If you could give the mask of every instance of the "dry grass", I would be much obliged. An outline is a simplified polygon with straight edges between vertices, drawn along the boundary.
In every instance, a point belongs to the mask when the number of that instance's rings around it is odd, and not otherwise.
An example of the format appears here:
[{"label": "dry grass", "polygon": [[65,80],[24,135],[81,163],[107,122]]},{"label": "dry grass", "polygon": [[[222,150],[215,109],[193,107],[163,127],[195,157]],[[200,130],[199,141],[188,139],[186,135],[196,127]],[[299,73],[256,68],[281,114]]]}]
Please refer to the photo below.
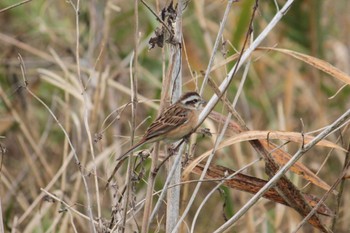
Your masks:
[{"label": "dry grass", "polygon": [[[148,51],[148,41],[160,23],[139,0],[137,12],[132,1],[18,1],[2,0],[0,4],[0,62],[0,142],[1,148],[0,231],[13,232],[105,232],[109,229],[128,232],[136,231],[165,232],[169,224],[165,212],[168,199],[160,203],[160,208],[145,231],[144,203],[149,204],[152,212],[166,181],[167,172],[164,166],[159,170],[151,187],[151,197],[146,195],[150,169],[157,164],[148,159],[134,169],[138,161],[131,160],[119,169],[111,185],[106,188],[107,180],[116,165],[115,158],[128,148],[132,141],[137,142],[160,108],[160,101],[171,64],[169,45]],[[281,145],[277,153],[272,154],[277,161],[288,153],[294,155],[304,143],[308,143],[349,109],[350,57],[349,27],[350,23],[350,4],[347,0],[320,2],[316,0],[294,2],[289,10],[250,56],[249,65],[238,70],[223,99],[213,110],[225,117],[207,119],[203,125],[212,131],[212,137],[193,136],[184,153],[207,161],[214,158],[209,167],[213,169],[220,165],[232,170],[244,169],[244,174],[267,180],[273,178],[265,174],[266,160],[256,160],[264,155],[249,140],[263,140],[265,148],[275,151],[272,142]],[[203,97],[209,101],[214,95],[214,83],[221,84],[236,62],[245,41],[254,0],[234,2],[225,25],[221,25],[227,1],[190,1],[183,15],[182,91],[201,89],[210,58],[215,58],[209,76],[211,80],[203,88]],[[349,142],[349,131],[347,122],[316,146],[312,146],[287,175],[299,191],[321,198],[330,186],[342,180],[324,202],[337,216],[320,218],[323,224],[337,232],[348,232],[350,215],[345,204],[349,202],[348,181],[341,179],[344,174],[349,177],[345,167]],[[222,178],[199,183],[200,172],[183,166],[181,183],[167,188],[179,187],[181,191],[180,213],[185,223],[181,227],[182,232],[212,232],[222,226],[251,200],[252,194],[234,189]],[[294,209],[263,198],[232,225],[229,232],[293,232],[304,218]],[[274,1],[260,1],[253,23],[253,41],[271,21],[277,11]],[[227,105],[235,101],[235,93],[239,93],[235,109],[241,116],[243,123],[235,119],[226,123],[227,131],[223,133],[226,118],[230,113],[237,114]],[[221,26],[224,30],[216,54],[212,56],[216,37]],[[148,5],[157,12],[166,5],[160,1],[148,1]],[[320,232],[306,222],[297,232]],[[160,161],[166,156],[162,142],[159,149]],[[304,171],[311,171],[318,176],[306,176]],[[212,149],[221,148],[211,157]],[[281,7],[286,1],[276,1]],[[191,196],[198,189],[192,203]],[[205,179],[215,179],[206,174]],[[182,214],[188,205],[188,213]],[[301,138],[301,132],[308,137]],[[125,190],[129,193],[126,199]]]}]

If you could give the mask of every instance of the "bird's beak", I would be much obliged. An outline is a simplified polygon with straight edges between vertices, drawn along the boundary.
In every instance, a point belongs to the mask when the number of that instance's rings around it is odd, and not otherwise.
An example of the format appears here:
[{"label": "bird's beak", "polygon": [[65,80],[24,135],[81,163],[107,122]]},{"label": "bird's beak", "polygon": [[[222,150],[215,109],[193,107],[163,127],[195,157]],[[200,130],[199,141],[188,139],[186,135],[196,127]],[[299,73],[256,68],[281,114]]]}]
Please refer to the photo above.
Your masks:
[{"label": "bird's beak", "polygon": [[206,105],[207,104],[207,100],[206,102],[203,98],[201,101],[201,105]]}]

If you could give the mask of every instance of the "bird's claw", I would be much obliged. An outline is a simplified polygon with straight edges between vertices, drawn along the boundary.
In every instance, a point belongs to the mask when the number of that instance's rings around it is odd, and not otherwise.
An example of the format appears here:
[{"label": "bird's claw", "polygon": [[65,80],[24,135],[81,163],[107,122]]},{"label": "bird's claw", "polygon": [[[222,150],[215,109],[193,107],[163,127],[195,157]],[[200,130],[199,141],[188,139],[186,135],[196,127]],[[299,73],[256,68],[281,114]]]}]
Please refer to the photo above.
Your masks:
[{"label": "bird's claw", "polygon": [[200,129],[198,133],[202,134],[203,137],[208,136],[208,137],[212,137],[212,133],[211,133],[209,128],[203,128],[201,129]]}]

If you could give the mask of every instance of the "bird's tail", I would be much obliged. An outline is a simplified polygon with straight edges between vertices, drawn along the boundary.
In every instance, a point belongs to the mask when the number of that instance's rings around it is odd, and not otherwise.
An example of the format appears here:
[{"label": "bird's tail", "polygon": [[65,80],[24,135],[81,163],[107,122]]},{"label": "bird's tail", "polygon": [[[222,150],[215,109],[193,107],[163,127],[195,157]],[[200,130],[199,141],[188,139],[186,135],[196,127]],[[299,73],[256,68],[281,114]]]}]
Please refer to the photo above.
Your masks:
[{"label": "bird's tail", "polygon": [[145,144],[146,140],[143,139],[137,143],[130,148],[123,154],[116,159],[116,161],[121,161],[119,160],[125,159],[123,158],[127,156],[127,155],[135,150]]}]

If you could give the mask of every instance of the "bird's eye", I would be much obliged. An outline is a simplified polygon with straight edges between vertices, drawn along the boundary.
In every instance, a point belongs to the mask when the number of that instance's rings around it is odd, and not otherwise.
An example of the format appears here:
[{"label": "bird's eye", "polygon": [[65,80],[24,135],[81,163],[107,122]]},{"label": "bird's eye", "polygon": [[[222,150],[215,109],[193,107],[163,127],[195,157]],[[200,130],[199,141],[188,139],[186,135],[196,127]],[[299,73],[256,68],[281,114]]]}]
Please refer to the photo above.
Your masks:
[{"label": "bird's eye", "polygon": [[194,99],[192,100],[188,101],[185,103],[189,105],[193,105],[197,103],[198,103],[198,99]]}]

